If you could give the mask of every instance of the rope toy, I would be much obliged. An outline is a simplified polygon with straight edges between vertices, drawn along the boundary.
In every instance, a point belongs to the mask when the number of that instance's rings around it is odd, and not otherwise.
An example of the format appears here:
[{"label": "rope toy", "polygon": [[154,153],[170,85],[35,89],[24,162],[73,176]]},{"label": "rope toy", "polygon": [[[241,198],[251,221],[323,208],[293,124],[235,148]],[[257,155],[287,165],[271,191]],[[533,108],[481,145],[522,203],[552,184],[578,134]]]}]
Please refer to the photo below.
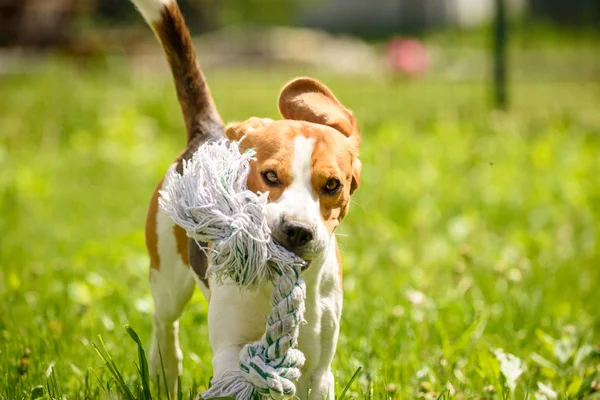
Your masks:
[{"label": "rope toy", "polygon": [[271,298],[271,309],[266,322],[266,331],[259,341],[245,345],[239,354],[239,370],[227,372],[217,380],[211,382],[212,386],[203,394],[203,398],[233,397],[239,400],[267,398],[280,399],[294,396],[296,389],[294,382],[299,379],[305,360],[303,353],[296,349],[300,325],[305,323],[304,319],[306,288],[300,274],[305,262],[273,241],[266,219],[267,193],[255,194],[247,189],[247,180],[250,170],[249,161],[253,159],[255,151],[250,149],[241,154],[238,143],[223,139],[203,144],[189,161],[183,161],[182,175],[173,170],[167,174],[164,189],[160,193],[159,204],[162,210],[196,242],[211,243],[208,250],[209,264],[208,275],[214,275],[218,284],[228,284],[233,283],[245,288],[251,288],[265,282],[272,282],[274,286]]}]

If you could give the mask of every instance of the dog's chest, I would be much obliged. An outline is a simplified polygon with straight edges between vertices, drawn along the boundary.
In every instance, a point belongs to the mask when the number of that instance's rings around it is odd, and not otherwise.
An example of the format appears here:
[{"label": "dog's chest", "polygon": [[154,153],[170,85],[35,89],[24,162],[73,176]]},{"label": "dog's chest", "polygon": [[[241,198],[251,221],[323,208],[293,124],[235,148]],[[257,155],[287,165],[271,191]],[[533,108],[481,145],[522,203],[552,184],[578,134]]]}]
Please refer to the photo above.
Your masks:
[{"label": "dog's chest", "polygon": [[[218,338],[210,338],[220,341],[228,337],[226,345],[237,343],[248,343],[259,340],[266,330],[267,317],[271,310],[271,302],[272,284],[266,284],[255,290],[246,290],[234,285],[219,285],[211,279],[211,291],[209,312],[213,312],[211,332],[219,332]],[[328,301],[321,296],[320,282],[309,282],[307,286],[307,295],[305,301],[305,316],[306,324],[301,325],[298,342],[298,349],[304,353],[306,361],[303,373],[309,373],[318,367],[321,348],[320,339],[322,328],[323,310],[329,309]],[[218,318],[225,315],[229,318]]]}]

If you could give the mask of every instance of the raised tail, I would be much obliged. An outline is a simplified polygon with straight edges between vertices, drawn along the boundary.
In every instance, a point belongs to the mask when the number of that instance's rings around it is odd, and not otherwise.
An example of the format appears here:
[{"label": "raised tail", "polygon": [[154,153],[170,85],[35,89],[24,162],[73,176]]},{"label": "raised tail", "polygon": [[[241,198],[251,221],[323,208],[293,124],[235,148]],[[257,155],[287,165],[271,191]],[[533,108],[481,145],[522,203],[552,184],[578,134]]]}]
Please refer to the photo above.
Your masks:
[{"label": "raised tail", "polygon": [[175,0],[132,0],[144,18],[153,30],[164,50],[174,79],[178,98],[186,125],[188,143],[195,142],[200,138],[205,139],[219,137],[223,135],[223,123],[214,103],[208,86],[196,58],[190,34],[182,14]]}]

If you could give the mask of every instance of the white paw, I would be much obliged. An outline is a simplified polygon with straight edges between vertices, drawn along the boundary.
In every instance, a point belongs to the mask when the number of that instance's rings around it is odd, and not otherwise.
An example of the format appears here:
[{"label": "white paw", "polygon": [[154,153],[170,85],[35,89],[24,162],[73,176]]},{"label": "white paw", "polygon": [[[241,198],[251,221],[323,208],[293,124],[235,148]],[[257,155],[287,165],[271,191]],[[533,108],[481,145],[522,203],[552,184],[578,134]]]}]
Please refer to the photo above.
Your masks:
[{"label": "white paw", "polygon": [[335,400],[335,383],[333,373],[329,370],[324,371],[313,374],[311,381],[310,400]]}]

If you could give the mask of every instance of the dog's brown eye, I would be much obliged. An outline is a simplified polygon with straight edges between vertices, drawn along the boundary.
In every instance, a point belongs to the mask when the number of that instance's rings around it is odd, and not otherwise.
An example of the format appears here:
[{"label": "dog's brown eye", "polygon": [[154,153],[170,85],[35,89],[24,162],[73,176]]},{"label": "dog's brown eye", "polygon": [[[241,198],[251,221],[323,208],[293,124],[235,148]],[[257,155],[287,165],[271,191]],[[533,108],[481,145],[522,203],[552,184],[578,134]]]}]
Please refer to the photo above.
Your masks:
[{"label": "dog's brown eye", "polygon": [[267,184],[271,186],[275,186],[279,184],[278,176],[275,172],[271,170],[267,170],[262,173],[263,178]]},{"label": "dog's brown eye", "polygon": [[341,185],[341,184],[339,180],[335,178],[330,178],[326,183],[324,187],[324,191],[329,194],[331,194],[335,193],[340,189]]}]

